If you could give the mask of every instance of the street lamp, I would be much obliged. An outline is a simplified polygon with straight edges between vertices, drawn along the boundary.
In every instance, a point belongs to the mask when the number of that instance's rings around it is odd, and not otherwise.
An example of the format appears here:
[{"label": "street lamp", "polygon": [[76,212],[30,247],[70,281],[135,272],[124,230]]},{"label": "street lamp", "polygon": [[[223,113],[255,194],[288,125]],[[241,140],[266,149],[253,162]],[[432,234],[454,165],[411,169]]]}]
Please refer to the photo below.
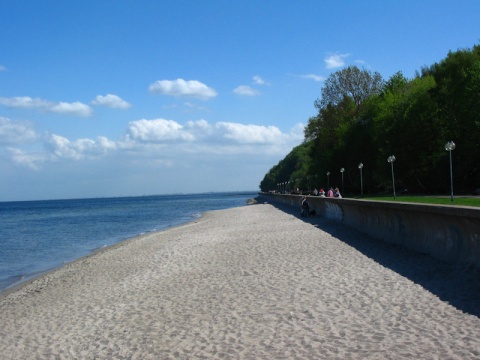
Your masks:
[{"label": "street lamp", "polygon": [[452,141],[450,141],[445,144],[445,150],[448,151],[449,151],[450,163],[450,173],[451,191],[451,200],[453,203],[454,198],[453,197],[453,182],[452,163],[452,149],[453,151],[456,147],[455,143]]},{"label": "street lamp", "polygon": [[360,169],[361,185],[361,196],[363,196],[363,176],[362,171],[363,167],[363,163],[361,163],[358,165],[359,171]]},{"label": "street lamp", "polygon": [[392,177],[393,191],[394,199],[396,199],[395,185],[394,178],[394,171],[393,164],[396,159],[394,155],[392,155],[388,157],[387,160],[391,165]]},{"label": "street lamp", "polygon": [[328,190],[329,189],[330,189],[329,183],[329,179],[330,173],[328,170],[326,174],[327,176],[327,192]]},{"label": "street lamp", "polygon": [[344,196],[344,173],[345,169],[343,168],[340,169],[342,180],[342,193]]}]

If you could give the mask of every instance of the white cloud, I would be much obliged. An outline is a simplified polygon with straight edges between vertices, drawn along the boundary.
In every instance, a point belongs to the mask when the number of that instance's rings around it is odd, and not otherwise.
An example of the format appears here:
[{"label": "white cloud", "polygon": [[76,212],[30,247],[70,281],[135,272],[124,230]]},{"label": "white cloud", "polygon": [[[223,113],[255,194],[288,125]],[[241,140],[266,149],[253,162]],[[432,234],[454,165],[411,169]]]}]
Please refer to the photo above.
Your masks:
[{"label": "white cloud", "polygon": [[[268,170],[303,140],[303,124],[298,124],[289,131],[284,132],[275,126],[265,126],[227,122],[209,123],[206,119],[192,120],[182,124],[172,120],[159,119],[147,120],[143,119],[129,123],[125,130],[125,135],[115,140],[103,137],[75,139],[52,133],[36,137],[35,142],[0,145],[0,168],[3,172],[8,171],[8,175],[0,178],[3,187],[13,190],[1,198],[6,200],[79,197],[133,195],[184,192],[254,190]],[[4,125],[10,121],[1,120]]]},{"label": "white cloud", "polygon": [[221,130],[223,137],[234,141],[238,143],[249,144],[271,144],[283,140],[281,131],[277,127],[273,126],[246,125],[238,123],[219,122],[215,125],[217,129]]},{"label": "white cloud", "polygon": [[327,68],[329,69],[341,67],[345,65],[344,59],[349,56],[351,55],[349,54],[334,54],[327,56],[324,60]]},{"label": "white cloud", "polygon": [[241,96],[256,96],[260,94],[260,92],[248,86],[239,86],[233,90],[234,93]]},{"label": "white cloud", "polygon": [[117,146],[116,143],[103,136],[99,136],[97,139],[98,145],[100,146],[97,146],[105,151],[114,150],[118,147]]},{"label": "white cloud", "polygon": [[202,119],[201,120],[193,121],[188,121],[187,124],[186,128],[190,131],[194,131],[198,133],[199,131],[203,133],[209,133],[212,131],[212,127],[206,120]]},{"label": "white cloud", "polygon": [[7,69],[5,66],[1,65],[0,66],[0,72],[8,70]]},{"label": "white cloud", "polygon": [[38,98],[33,98],[25,96],[26,97],[14,97],[10,98],[0,97],[0,104],[12,108],[30,108],[42,110],[48,112],[71,115],[78,116],[90,116],[93,111],[89,106],[80,102],[75,102],[71,103],[65,102],[52,102]]},{"label": "white cloud", "polygon": [[24,122],[14,121],[4,117],[0,117],[0,144],[19,144],[28,143],[33,141],[37,139],[37,135],[34,130],[29,123]]},{"label": "white cloud", "polygon": [[300,75],[300,77],[307,79],[310,79],[319,82],[325,81],[326,78],[320,75],[312,74],[308,74],[304,75]]},{"label": "white cloud", "polygon": [[131,104],[124,100],[119,97],[119,96],[111,94],[108,94],[104,96],[98,95],[92,103],[94,105],[102,106],[106,106],[110,108],[125,109],[131,107]]},{"label": "white cloud", "polygon": [[117,146],[115,142],[111,141],[104,137],[98,137],[97,140],[87,139],[79,139],[72,141],[62,136],[54,134],[50,134],[47,138],[45,146],[48,151],[53,155],[55,159],[60,159],[81,160],[81,159],[97,157],[105,154],[110,151],[115,150]]},{"label": "white cloud", "polygon": [[195,80],[186,81],[182,79],[175,80],[160,80],[150,85],[149,90],[153,93],[158,93],[164,95],[174,96],[179,97],[192,97],[196,98],[205,99],[211,98],[217,96],[217,92],[215,90],[200,82]]},{"label": "white cloud", "polygon": [[10,154],[13,163],[21,166],[26,167],[31,170],[40,170],[42,165],[47,159],[47,154],[43,153],[31,152],[25,152],[20,149],[8,147],[7,150]]},{"label": "white cloud", "polygon": [[183,130],[183,126],[172,120],[159,119],[149,120],[144,119],[130,122],[127,130],[128,138],[131,140],[143,142],[160,142],[176,140],[181,140],[190,141],[194,139],[193,135]]},{"label": "white cloud", "polygon": [[268,83],[261,77],[257,75],[253,77],[253,83],[256,85],[268,85]]},{"label": "white cloud", "polygon": [[10,108],[47,108],[52,105],[50,102],[38,98],[24,97],[14,97],[10,98],[0,97],[0,104],[6,106]]},{"label": "white cloud", "polygon": [[93,112],[92,108],[89,106],[80,102],[69,103],[65,102],[60,102],[50,106],[46,110],[50,112],[61,114],[70,115],[80,116],[85,117],[90,116]]}]

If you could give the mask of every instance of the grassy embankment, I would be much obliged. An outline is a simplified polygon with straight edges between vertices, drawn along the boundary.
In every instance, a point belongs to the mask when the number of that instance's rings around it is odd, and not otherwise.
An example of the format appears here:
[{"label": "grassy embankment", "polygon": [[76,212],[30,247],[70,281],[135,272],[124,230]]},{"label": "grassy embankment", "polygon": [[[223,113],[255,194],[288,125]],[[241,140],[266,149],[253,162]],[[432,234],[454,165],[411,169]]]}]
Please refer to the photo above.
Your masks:
[{"label": "grassy embankment", "polygon": [[442,205],[463,206],[469,206],[480,207],[480,197],[462,197],[464,196],[454,197],[453,203],[450,197],[421,196],[397,196],[395,200],[392,196],[378,196],[374,197],[368,196],[361,199],[370,200],[384,201],[399,202],[411,202],[415,203],[436,204]]}]

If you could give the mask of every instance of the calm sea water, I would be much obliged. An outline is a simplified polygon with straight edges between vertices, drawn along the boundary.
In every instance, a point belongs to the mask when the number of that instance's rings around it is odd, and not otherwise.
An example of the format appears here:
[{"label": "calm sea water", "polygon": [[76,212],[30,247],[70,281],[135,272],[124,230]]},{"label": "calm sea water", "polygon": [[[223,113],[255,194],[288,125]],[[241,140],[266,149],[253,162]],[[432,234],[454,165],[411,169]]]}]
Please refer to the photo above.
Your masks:
[{"label": "calm sea water", "polygon": [[238,192],[236,193],[224,193],[130,197],[41,201],[0,202],[0,291],[40,274],[86,255],[98,249],[144,233],[160,230],[190,221],[207,211],[245,206],[247,199],[257,196],[255,192]]}]

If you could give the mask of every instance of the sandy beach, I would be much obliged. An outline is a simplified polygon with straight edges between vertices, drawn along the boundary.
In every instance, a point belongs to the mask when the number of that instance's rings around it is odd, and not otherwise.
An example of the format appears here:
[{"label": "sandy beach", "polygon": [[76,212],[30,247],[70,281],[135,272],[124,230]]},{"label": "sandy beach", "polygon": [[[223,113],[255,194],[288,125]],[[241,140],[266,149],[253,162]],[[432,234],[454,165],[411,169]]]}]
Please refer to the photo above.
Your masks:
[{"label": "sandy beach", "polygon": [[268,204],[262,204],[206,213],[201,219],[184,225],[133,239],[81,259],[0,296],[0,359],[463,359],[480,359],[480,286],[477,274],[440,263],[427,256],[413,253],[393,245],[370,239],[353,230],[320,218],[305,220]]}]

